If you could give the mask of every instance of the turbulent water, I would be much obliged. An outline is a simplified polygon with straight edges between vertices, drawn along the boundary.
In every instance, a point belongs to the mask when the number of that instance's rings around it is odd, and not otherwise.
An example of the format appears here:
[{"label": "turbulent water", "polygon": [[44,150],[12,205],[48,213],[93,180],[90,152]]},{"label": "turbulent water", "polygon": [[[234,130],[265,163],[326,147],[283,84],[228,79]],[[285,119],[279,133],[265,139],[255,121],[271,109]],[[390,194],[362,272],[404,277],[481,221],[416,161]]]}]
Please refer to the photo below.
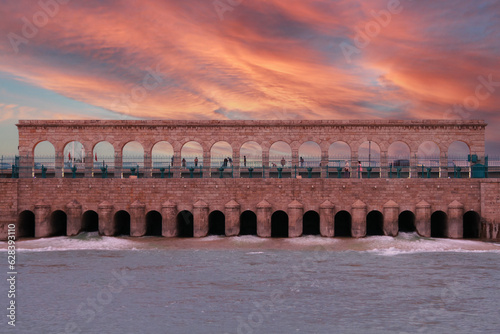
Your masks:
[{"label": "turbulent water", "polygon": [[[362,239],[307,237],[291,239],[263,239],[255,237],[210,237],[201,239],[131,238],[100,237],[94,234],[83,234],[76,237],[61,237],[17,242],[17,318],[15,330],[10,330],[4,314],[0,332],[35,333],[498,333],[500,325],[500,244],[476,241],[422,238],[414,234],[402,234],[398,237],[370,237]],[[1,269],[7,275],[6,243],[0,243]],[[6,314],[8,286],[2,279],[0,297]]]}]

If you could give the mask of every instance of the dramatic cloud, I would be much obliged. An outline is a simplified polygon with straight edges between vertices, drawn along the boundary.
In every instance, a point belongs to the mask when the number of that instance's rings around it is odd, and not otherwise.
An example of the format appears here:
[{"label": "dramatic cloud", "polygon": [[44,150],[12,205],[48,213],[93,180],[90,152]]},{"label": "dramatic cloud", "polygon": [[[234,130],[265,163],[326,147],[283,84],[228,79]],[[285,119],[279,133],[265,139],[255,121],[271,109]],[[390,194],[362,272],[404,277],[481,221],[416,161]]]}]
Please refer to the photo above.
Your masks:
[{"label": "dramatic cloud", "polygon": [[[292,119],[445,118],[484,119],[490,124],[488,132],[489,148],[500,151],[499,118],[496,107],[500,104],[500,43],[500,2],[496,0],[469,1],[455,0],[437,2],[404,0],[347,1],[315,0],[169,1],[67,1],[45,0],[38,2],[20,0],[1,2],[0,72],[17,81],[57,93],[65,97],[102,109],[108,118],[225,119]],[[8,119],[23,101],[17,100],[2,101],[0,120]],[[82,110],[67,110],[63,117],[81,116]]]}]

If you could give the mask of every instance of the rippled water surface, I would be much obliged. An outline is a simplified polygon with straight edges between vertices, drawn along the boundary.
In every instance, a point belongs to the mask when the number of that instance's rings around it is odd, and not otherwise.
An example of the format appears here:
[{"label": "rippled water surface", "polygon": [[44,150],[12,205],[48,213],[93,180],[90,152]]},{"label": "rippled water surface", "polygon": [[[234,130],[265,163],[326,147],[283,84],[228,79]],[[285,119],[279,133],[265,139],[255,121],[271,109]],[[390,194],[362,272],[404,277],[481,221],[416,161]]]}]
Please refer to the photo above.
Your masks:
[{"label": "rippled water surface", "polygon": [[[500,302],[500,244],[474,241],[421,238],[413,234],[403,234],[399,237],[373,237],[362,239],[348,239],[309,237],[290,239],[262,239],[254,237],[187,239],[141,238],[112,238],[86,234],[71,238],[63,237],[18,242],[18,319],[15,332],[22,333],[498,333]],[[6,307],[7,284],[0,284],[0,297]],[[8,327],[4,320],[0,332]],[[6,244],[0,243],[0,248],[5,250]],[[6,265],[2,264],[3,272],[7,272]]]}]

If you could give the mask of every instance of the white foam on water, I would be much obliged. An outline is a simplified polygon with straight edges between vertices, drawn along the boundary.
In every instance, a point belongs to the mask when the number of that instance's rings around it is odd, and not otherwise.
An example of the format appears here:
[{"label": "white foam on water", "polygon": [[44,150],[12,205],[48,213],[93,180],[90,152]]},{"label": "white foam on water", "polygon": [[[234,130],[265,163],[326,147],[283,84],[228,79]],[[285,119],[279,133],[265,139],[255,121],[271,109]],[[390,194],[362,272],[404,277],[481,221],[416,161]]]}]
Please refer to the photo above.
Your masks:
[{"label": "white foam on water", "polygon": [[296,245],[310,246],[321,245],[330,245],[336,243],[341,242],[342,239],[334,238],[328,238],[319,236],[315,236],[307,235],[309,236],[304,236],[296,238],[290,238],[284,239],[283,238],[284,242]]},{"label": "white foam on water", "polygon": [[242,236],[238,236],[230,237],[229,240],[233,242],[240,243],[261,243],[270,240],[269,238],[261,238],[257,236],[249,235],[246,235]]},{"label": "white foam on water", "polygon": [[253,255],[260,254],[264,254],[264,252],[249,252],[244,254]]}]

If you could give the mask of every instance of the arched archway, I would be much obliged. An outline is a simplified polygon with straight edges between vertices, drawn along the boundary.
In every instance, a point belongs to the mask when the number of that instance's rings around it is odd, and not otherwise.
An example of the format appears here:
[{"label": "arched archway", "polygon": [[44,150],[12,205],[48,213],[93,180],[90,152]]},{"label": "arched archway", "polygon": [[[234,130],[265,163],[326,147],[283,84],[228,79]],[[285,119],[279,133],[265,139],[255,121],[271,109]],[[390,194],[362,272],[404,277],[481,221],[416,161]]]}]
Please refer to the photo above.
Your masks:
[{"label": "arched archway", "polygon": [[94,146],[93,151],[93,168],[99,169],[102,167],[108,166],[108,168],[114,168],[115,150],[113,146],[109,142],[105,141],[101,141]]},{"label": "arched archway", "polygon": [[366,219],[366,232],[367,236],[369,236],[384,235],[383,226],[383,214],[380,212],[375,210],[370,212],[369,212]]},{"label": "arched archway", "polygon": [[455,172],[455,167],[459,167],[464,169],[470,166],[469,160],[468,158],[470,154],[470,149],[468,145],[464,142],[460,141],[453,141],[448,148],[448,166],[452,170],[448,172]]},{"label": "arched archway", "polygon": [[144,149],[141,143],[135,141],[131,141],[124,146],[122,150],[122,166],[125,170],[133,168],[138,168],[136,167],[143,168],[144,166]]},{"label": "arched archway", "polygon": [[115,236],[126,235],[130,235],[130,215],[127,211],[121,210],[117,212],[116,212],[114,216],[113,221],[115,229],[115,233],[114,234]]},{"label": "arched archway", "polygon": [[230,144],[224,141],[220,141],[213,144],[210,151],[211,161],[211,167],[228,167],[232,166],[233,152],[232,148]]},{"label": "arched archway", "polygon": [[339,237],[350,237],[352,236],[351,227],[351,215],[349,212],[345,211],[340,211],[335,215],[334,222],[334,236]]},{"label": "arched archway", "polygon": [[181,166],[186,168],[193,167],[198,167],[203,166],[203,149],[202,145],[195,141],[191,141],[186,143],[182,146],[181,153]]},{"label": "arched archway", "polygon": [[221,211],[215,210],[210,213],[208,218],[209,220],[209,229],[208,234],[211,235],[225,235],[225,216]]},{"label": "arched archway", "polygon": [[413,212],[409,211],[404,211],[399,214],[398,221],[398,231],[401,232],[407,233],[416,232],[415,220],[415,216]]},{"label": "arched archway", "polygon": [[278,211],[274,212],[271,218],[271,237],[276,238],[287,238],[288,236],[288,223],[289,225],[288,217],[287,213],[283,211]]},{"label": "arched archway", "polygon": [[239,235],[257,235],[257,217],[255,213],[249,210],[245,210],[240,216],[240,231]]},{"label": "arched archway", "polygon": [[[37,144],[34,148],[34,162],[35,176],[40,178],[43,174],[45,177],[55,177],[55,160],[56,154],[55,149],[52,143],[48,141],[44,141]],[[45,174],[42,173],[42,167],[47,169],[46,170]]]},{"label": "arched archway", "polygon": [[439,146],[435,142],[429,141],[425,141],[419,145],[417,153],[418,166],[431,167],[439,167],[440,161],[440,151]]},{"label": "arched archway", "polygon": [[262,167],[262,148],[257,142],[253,141],[248,141],[243,144],[240,149],[240,167]]},{"label": "arched archway", "polygon": [[431,216],[431,237],[438,238],[446,238],[447,236],[447,223],[448,218],[446,213],[442,211],[435,211]]},{"label": "arched archway", "polygon": [[182,210],[184,211],[179,212],[177,216],[177,224],[178,236],[182,238],[194,237],[194,231],[193,216],[191,212],[186,210]]},{"label": "arched archway", "polygon": [[70,168],[74,166],[79,170],[83,170],[85,167],[84,162],[85,164],[85,151],[84,147],[82,143],[78,141],[71,141],[65,145],[63,150],[64,166],[66,168]]},{"label": "arched archway", "polygon": [[330,145],[328,153],[329,158],[329,162],[328,166],[333,167],[345,167],[346,163],[351,164],[351,148],[346,142],[338,141]]},{"label": "arched archway", "polygon": [[320,235],[320,219],[319,214],[315,211],[310,210],[312,211],[307,211],[303,216],[303,235]]},{"label": "arched archway", "polygon": [[[358,151],[358,160],[360,161],[363,168],[368,167],[380,167],[380,147],[376,142],[372,141],[366,141],[359,146]],[[352,166],[355,167],[357,166]]]},{"label": "arched archway", "polygon": [[166,141],[161,141],[156,143],[153,147],[151,152],[152,164],[152,168],[155,169],[164,168],[173,166],[173,161],[174,153],[172,145]]},{"label": "arched archway", "polygon": [[270,167],[290,167],[292,163],[292,152],[291,148],[289,144],[283,141],[278,141],[271,145],[269,152],[269,159]]},{"label": "arched archway", "polygon": [[387,158],[388,162],[390,166],[399,167],[410,167],[410,150],[409,146],[405,143],[401,141],[396,141],[391,144],[388,149]]},{"label": "arched archway", "polygon": [[481,237],[480,236],[481,225],[480,220],[480,216],[477,212],[473,211],[467,211],[463,216],[463,238],[472,239]]},{"label": "arched archway", "polygon": [[321,148],[316,142],[312,141],[307,141],[300,146],[298,151],[299,157],[299,167],[315,167],[320,166],[321,160]]},{"label": "arched archway", "polygon": [[52,231],[50,236],[66,236],[67,232],[67,216],[65,212],[61,210],[55,210],[50,216],[50,221],[51,231]]},{"label": "arched archway", "polygon": [[19,214],[16,228],[17,230],[17,237],[20,238],[30,238],[35,237],[35,216],[33,212],[28,210],[24,210],[26,211],[23,211]]},{"label": "arched archway", "polygon": [[85,211],[82,216],[81,232],[93,232],[98,231],[98,226],[99,218],[97,212],[91,210]]},{"label": "arched archway", "polygon": [[146,215],[146,235],[151,236],[161,236],[162,234],[162,215],[158,211],[152,210],[153,211],[149,211]]}]

